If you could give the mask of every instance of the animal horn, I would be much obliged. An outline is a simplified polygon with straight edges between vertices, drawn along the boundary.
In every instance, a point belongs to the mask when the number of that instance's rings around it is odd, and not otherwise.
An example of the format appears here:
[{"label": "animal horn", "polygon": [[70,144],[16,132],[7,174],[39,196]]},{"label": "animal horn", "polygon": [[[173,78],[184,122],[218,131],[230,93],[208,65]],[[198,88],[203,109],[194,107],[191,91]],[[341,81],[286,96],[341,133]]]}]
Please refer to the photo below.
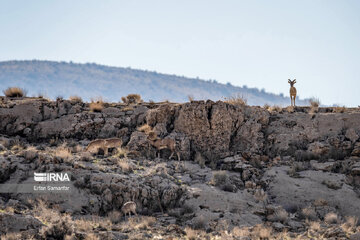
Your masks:
[{"label": "animal horn", "polygon": [[288,79],[288,83],[292,82],[290,81],[292,80]]}]

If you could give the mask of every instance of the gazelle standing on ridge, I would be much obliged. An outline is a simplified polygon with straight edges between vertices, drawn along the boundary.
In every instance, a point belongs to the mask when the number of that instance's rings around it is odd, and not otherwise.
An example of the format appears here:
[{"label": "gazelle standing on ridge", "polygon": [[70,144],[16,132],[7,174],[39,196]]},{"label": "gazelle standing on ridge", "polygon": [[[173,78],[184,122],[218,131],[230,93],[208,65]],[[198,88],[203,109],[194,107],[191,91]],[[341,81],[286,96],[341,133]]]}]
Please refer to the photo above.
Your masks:
[{"label": "gazelle standing on ridge", "polygon": [[[295,101],[297,92],[295,87],[294,86],[295,82],[296,84],[296,79],[293,80],[293,81],[289,79],[288,78],[288,83],[291,85],[290,90],[291,106],[296,106],[295,105]],[[294,105],[293,104],[294,101]]]}]

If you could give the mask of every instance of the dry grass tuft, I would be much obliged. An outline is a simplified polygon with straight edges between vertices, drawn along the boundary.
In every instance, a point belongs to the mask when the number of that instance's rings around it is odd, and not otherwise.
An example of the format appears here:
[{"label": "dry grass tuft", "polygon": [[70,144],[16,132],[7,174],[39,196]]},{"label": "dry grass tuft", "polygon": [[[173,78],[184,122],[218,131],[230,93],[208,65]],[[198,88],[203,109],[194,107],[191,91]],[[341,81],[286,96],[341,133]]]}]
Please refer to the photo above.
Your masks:
[{"label": "dry grass tuft", "polygon": [[127,173],[132,171],[133,170],[130,163],[129,164],[129,160],[125,159],[120,159],[122,160],[118,160],[117,163],[119,167],[120,167],[122,171]]},{"label": "dry grass tuft", "polygon": [[248,237],[250,236],[250,232],[248,227],[243,227],[241,228],[237,226],[235,226],[232,230],[231,232],[232,236],[237,237]]},{"label": "dry grass tuft", "polygon": [[224,102],[230,104],[237,106],[243,106],[247,105],[247,99],[243,96],[239,94],[228,98],[223,98],[225,99]]},{"label": "dry grass tuft", "polygon": [[282,107],[277,105],[276,105],[269,107],[267,110],[270,112],[277,112],[278,113],[282,111]]},{"label": "dry grass tuft", "polygon": [[311,220],[316,220],[318,218],[316,213],[314,209],[315,208],[310,207],[306,207],[301,210],[301,216],[306,219]]},{"label": "dry grass tuft", "polygon": [[132,111],[135,109],[131,107],[126,107],[122,108],[122,110],[123,112]]},{"label": "dry grass tuft", "polygon": [[115,153],[114,157],[122,159],[124,158],[128,158],[127,157],[129,153],[129,151],[125,148],[120,147],[116,148],[116,155]]},{"label": "dry grass tuft", "polygon": [[343,107],[337,106],[338,107],[334,107],[333,110],[334,113],[344,113],[346,111],[346,107],[344,105]]},{"label": "dry grass tuft", "polygon": [[62,146],[61,146],[57,148],[56,149],[54,153],[54,156],[63,160],[69,160],[72,156],[72,154],[69,148]]},{"label": "dry grass tuft", "polygon": [[292,113],[296,110],[294,110],[294,106],[288,106],[287,108],[286,106],[286,110],[288,113]]},{"label": "dry grass tuft", "polygon": [[213,173],[213,178],[212,176],[211,184],[215,185],[216,186],[220,186],[226,184],[228,181],[228,176],[226,172],[227,171],[217,171]]},{"label": "dry grass tuft", "polygon": [[271,227],[266,227],[261,224],[259,224],[254,227],[252,231],[252,236],[262,239],[269,239],[271,237],[272,229]]},{"label": "dry grass tuft", "polygon": [[324,218],[324,221],[329,224],[336,224],[338,221],[338,217],[336,213],[330,212],[331,213],[327,213]]},{"label": "dry grass tuft", "polygon": [[74,95],[75,96],[70,96],[69,99],[70,101],[79,103],[82,102],[82,98],[78,96]]},{"label": "dry grass tuft", "polygon": [[320,100],[317,98],[311,98],[309,101],[311,108],[309,112],[309,113],[314,114],[312,113],[317,113],[320,105]]},{"label": "dry grass tuft", "polygon": [[269,110],[270,106],[269,104],[264,104],[263,107],[264,109]]},{"label": "dry grass tuft", "polygon": [[194,96],[192,95],[188,95],[188,98],[189,102],[193,102],[194,100]]},{"label": "dry grass tuft", "polygon": [[348,232],[354,231],[354,230],[356,227],[358,222],[358,218],[354,217],[347,217],[345,223],[342,224],[341,227],[343,230],[343,231]]},{"label": "dry grass tuft", "polygon": [[285,223],[288,218],[288,213],[283,208],[279,208],[277,209],[276,209],[274,213],[268,216],[268,220],[272,222],[280,222]]},{"label": "dry grass tuft", "polygon": [[189,227],[186,227],[184,230],[187,238],[188,240],[192,240],[201,239],[201,237],[202,237],[204,233],[203,231],[195,230]]},{"label": "dry grass tuft", "polygon": [[132,229],[139,230],[137,229],[145,230],[152,226],[156,223],[156,219],[155,217],[143,216],[138,219],[134,218],[130,218],[129,221],[129,223]]},{"label": "dry grass tuft", "polygon": [[194,229],[200,230],[205,229],[206,225],[207,225],[207,221],[205,217],[202,215],[199,216],[195,218],[194,217],[193,224],[194,225],[192,225]]},{"label": "dry grass tuft", "polygon": [[114,224],[116,224],[120,222],[121,220],[122,215],[121,212],[114,210],[109,213],[108,214],[108,219]]},{"label": "dry grass tuft", "polygon": [[10,87],[3,91],[3,92],[7,98],[8,97],[12,98],[19,97],[25,97],[26,95],[26,90],[18,87]]},{"label": "dry grass tuft", "polygon": [[137,104],[143,102],[140,95],[138,94],[130,94],[125,97],[123,97],[121,98],[124,103],[127,104]]},{"label": "dry grass tuft", "polygon": [[311,107],[314,108],[318,108],[320,105],[320,100],[317,98],[311,98],[309,101]]},{"label": "dry grass tuft", "polygon": [[102,111],[104,107],[104,103],[102,99],[100,98],[96,100],[91,100],[91,103],[89,105],[90,111],[95,112],[100,112]]}]

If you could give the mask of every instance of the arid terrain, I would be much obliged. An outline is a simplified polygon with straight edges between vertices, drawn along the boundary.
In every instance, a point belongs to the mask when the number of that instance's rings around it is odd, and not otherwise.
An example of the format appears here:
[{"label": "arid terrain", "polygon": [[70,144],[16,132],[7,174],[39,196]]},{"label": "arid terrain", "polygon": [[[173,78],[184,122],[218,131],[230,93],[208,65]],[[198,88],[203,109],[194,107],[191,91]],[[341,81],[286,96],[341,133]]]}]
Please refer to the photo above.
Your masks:
[{"label": "arid terrain", "polygon": [[[71,194],[57,193],[0,193],[0,239],[353,239],[360,239],[360,227],[358,221],[360,214],[360,108],[279,107],[256,107],[233,101],[192,101],[181,104],[165,102],[111,103],[98,102],[90,104],[83,102],[79,98],[51,101],[44,98],[14,98],[0,97],[0,184],[34,184],[34,173],[70,173]],[[94,153],[85,150],[88,145],[94,139],[120,138],[123,146],[109,149],[108,155],[101,150]],[[180,162],[175,155],[169,160],[171,151],[165,147],[158,152],[149,133],[155,134],[158,139],[172,139],[176,143],[174,151],[180,155]],[[123,204],[133,200],[137,206],[137,215],[125,217],[121,211]]]}]

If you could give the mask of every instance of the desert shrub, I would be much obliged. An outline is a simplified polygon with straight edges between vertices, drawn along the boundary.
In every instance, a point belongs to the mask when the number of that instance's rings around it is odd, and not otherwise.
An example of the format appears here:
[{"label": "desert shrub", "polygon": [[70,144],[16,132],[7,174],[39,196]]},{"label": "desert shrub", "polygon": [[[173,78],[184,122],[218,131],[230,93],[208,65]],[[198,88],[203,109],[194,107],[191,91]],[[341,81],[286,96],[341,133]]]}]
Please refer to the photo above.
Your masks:
[{"label": "desert shrub", "polygon": [[288,106],[287,108],[286,106],[286,111],[290,113],[292,113],[296,110],[294,110],[294,106]]},{"label": "desert shrub", "polygon": [[102,99],[101,98],[97,100],[91,100],[91,103],[89,105],[90,111],[95,112],[100,112],[102,111],[104,107],[104,103]]},{"label": "desert shrub", "polygon": [[345,232],[349,232],[353,231],[355,227],[356,227],[358,222],[358,218],[350,216],[346,217],[346,219],[345,224],[344,222],[341,226],[341,227]]},{"label": "desert shrub", "polygon": [[114,157],[122,159],[123,158],[127,158],[127,157],[129,153],[129,152],[126,148],[118,147],[117,149],[116,147],[116,152]]},{"label": "desert shrub", "polygon": [[202,216],[197,217],[193,219],[193,225],[192,225],[194,229],[198,230],[205,229],[206,225],[207,224],[206,219],[205,217],[201,215]]},{"label": "desert shrub", "polygon": [[314,208],[310,207],[307,207],[302,209],[300,215],[302,218],[310,220],[314,220],[318,219],[317,215]]},{"label": "desert shrub", "polygon": [[241,228],[237,226],[235,226],[232,230],[231,232],[232,236],[237,237],[249,237],[250,235],[249,227],[241,227]]},{"label": "desert shrub", "polygon": [[346,107],[344,106],[342,107],[338,106],[333,108],[333,112],[338,113],[344,113],[346,111]]},{"label": "desert shrub", "polygon": [[188,204],[184,204],[181,211],[183,215],[184,214],[194,213],[192,212],[194,212],[194,208],[193,206]]},{"label": "desert shrub", "polygon": [[336,213],[330,212],[331,213],[327,213],[324,218],[324,221],[329,224],[334,224],[338,222],[338,217]]},{"label": "desert shrub", "polygon": [[257,188],[254,194],[254,197],[257,202],[264,202],[268,199],[268,195],[267,194],[263,189],[259,188],[258,190]]},{"label": "desert shrub", "polygon": [[142,102],[141,96],[138,94],[130,94],[125,97],[123,97],[121,98],[124,103],[129,104],[137,104]]},{"label": "desert shrub", "polygon": [[196,240],[198,236],[198,231],[193,229],[189,227],[186,227],[185,230],[184,229],[187,239],[192,240]]},{"label": "desert shrub", "polygon": [[226,98],[224,102],[237,106],[245,106],[247,103],[247,99],[243,96],[239,94],[237,94],[237,95]]},{"label": "desert shrub", "polygon": [[38,155],[37,151],[35,147],[30,147],[25,150],[27,151],[24,151],[23,156],[27,161],[31,161],[35,159]]},{"label": "desert shrub", "polygon": [[132,171],[132,168],[129,162],[129,160],[125,159],[120,159],[122,160],[118,160],[118,163],[117,161],[119,167],[120,167],[123,172],[127,172],[127,173]]},{"label": "desert shrub", "polygon": [[26,95],[26,90],[18,87],[10,87],[3,91],[3,92],[7,98],[8,97],[14,98],[17,97],[25,97]]},{"label": "desert shrub", "polygon": [[78,96],[74,95],[75,96],[70,96],[69,99],[70,101],[75,102],[82,102],[82,98]]},{"label": "desert shrub", "polygon": [[287,211],[280,207],[281,208],[277,208],[274,212],[274,213],[268,216],[267,219],[272,222],[280,222],[284,223],[288,219],[288,215]]},{"label": "desert shrub", "polygon": [[251,235],[257,239],[270,239],[272,231],[273,230],[269,227],[265,227],[264,225],[260,224],[258,224],[253,228],[252,233]]},{"label": "desert shrub", "polygon": [[282,107],[277,105],[273,105],[275,106],[272,106],[269,108],[268,109],[269,112],[277,112],[278,113],[282,111]]},{"label": "desert shrub", "polygon": [[108,212],[108,217],[110,221],[114,224],[116,224],[120,222],[122,217],[122,216],[121,212],[114,210],[112,211],[109,213]]},{"label": "desert shrub", "polygon": [[309,101],[311,108],[309,113],[314,113],[318,112],[318,110],[320,103],[319,99],[315,98],[311,98]]},{"label": "desert shrub", "polygon": [[51,223],[47,226],[42,228],[40,231],[40,235],[45,239],[64,239],[66,235],[71,235],[73,231],[71,223],[71,218],[68,216],[62,216],[60,220]]},{"label": "desert shrub", "polygon": [[143,216],[137,221],[136,222],[133,218],[129,219],[129,222],[132,229],[140,229],[144,230],[148,229],[148,228],[156,223],[156,219],[155,217]]},{"label": "desert shrub", "polygon": [[268,110],[270,107],[270,105],[268,104],[264,104],[263,107],[264,109]]},{"label": "desert shrub", "polygon": [[0,239],[3,240],[15,240],[24,239],[21,233],[9,233],[11,232],[7,233],[3,235],[0,236]]},{"label": "desert shrub", "polygon": [[211,181],[213,185],[218,186],[220,186],[226,184],[228,181],[228,176],[226,172],[227,171],[217,171],[213,173],[213,176]]},{"label": "desert shrub", "polygon": [[59,147],[55,150],[54,155],[56,157],[63,160],[69,160],[72,156],[70,149],[66,147],[62,146],[60,147]]},{"label": "desert shrub", "polygon": [[318,108],[320,104],[320,100],[317,98],[311,98],[309,101],[310,106],[313,108]]},{"label": "desert shrub", "polygon": [[315,206],[324,206],[328,205],[328,203],[325,199],[321,198],[319,198],[315,200],[313,204]]},{"label": "desert shrub", "polygon": [[189,102],[193,102],[194,100],[194,99],[193,95],[188,95],[188,98]]}]

